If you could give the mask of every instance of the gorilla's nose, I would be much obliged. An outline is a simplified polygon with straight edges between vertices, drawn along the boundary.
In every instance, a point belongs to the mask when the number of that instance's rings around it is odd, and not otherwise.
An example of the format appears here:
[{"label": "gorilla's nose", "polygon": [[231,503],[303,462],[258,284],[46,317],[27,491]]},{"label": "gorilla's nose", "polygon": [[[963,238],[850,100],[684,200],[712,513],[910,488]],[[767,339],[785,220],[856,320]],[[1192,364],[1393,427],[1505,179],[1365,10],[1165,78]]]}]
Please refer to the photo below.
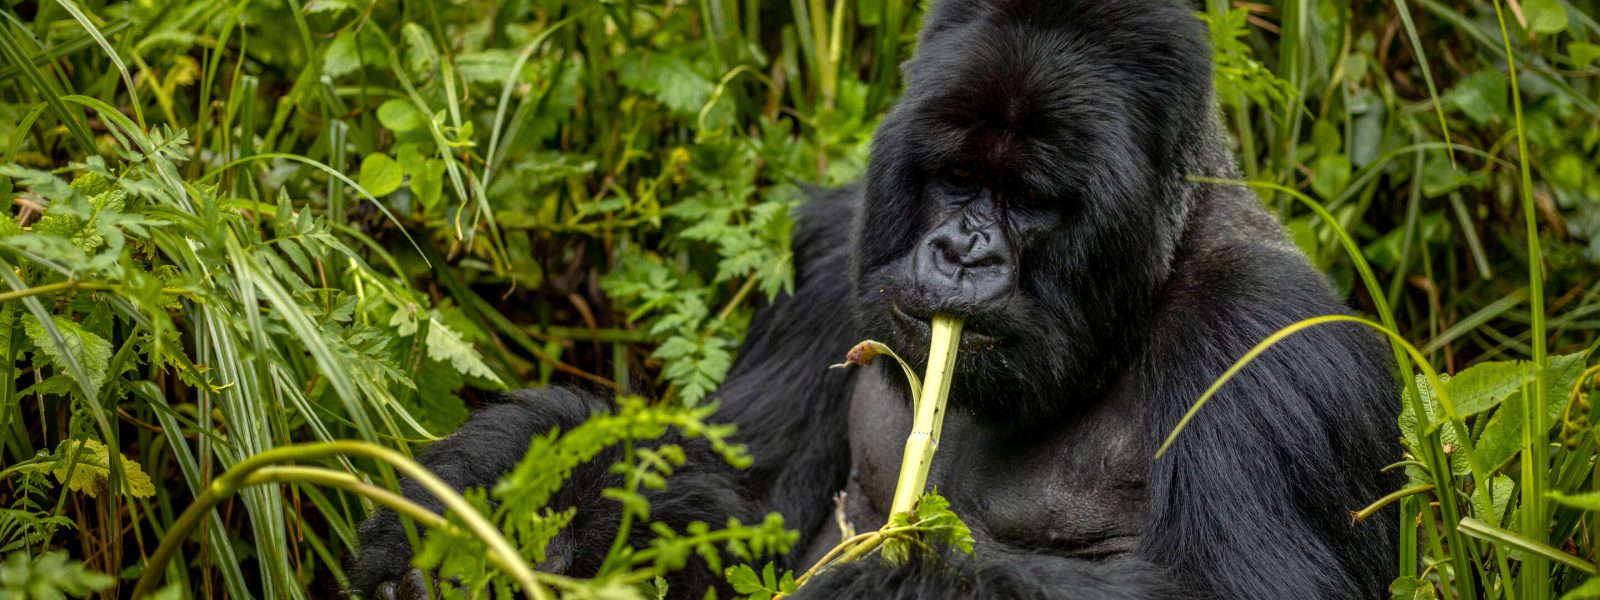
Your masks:
[{"label": "gorilla's nose", "polygon": [[1001,298],[1015,286],[1016,269],[1003,235],[985,228],[970,231],[964,227],[941,227],[926,237],[914,256],[913,271],[923,291],[937,303],[947,303],[973,309]]}]

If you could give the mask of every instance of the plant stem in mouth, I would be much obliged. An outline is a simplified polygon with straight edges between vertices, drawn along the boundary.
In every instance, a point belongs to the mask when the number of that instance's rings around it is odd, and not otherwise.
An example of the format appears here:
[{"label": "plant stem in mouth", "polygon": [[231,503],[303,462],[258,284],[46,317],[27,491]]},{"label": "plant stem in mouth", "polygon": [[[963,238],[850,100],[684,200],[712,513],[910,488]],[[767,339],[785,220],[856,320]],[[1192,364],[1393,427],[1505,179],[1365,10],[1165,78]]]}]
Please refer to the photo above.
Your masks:
[{"label": "plant stem in mouth", "polygon": [[962,321],[942,315],[935,315],[931,321],[931,337],[926,370],[919,396],[915,401],[913,427],[907,440],[890,514],[912,511],[918,499],[923,495],[933,455],[937,448],[962,327]]}]

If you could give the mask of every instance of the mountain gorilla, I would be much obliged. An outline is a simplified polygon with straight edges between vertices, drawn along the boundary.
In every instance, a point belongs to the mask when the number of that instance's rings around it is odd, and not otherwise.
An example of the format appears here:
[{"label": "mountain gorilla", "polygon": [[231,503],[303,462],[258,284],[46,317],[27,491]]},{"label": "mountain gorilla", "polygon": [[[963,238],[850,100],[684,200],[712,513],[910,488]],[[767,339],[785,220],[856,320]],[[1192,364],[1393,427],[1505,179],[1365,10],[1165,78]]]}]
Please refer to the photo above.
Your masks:
[{"label": "mountain gorilla", "polygon": [[[796,292],[759,310],[720,398],[719,420],[735,423],[756,461],[750,470],[734,470],[691,442],[691,462],[652,498],[652,518],[674,526],[781,512],[802,537],[783,565],[802,570],[838,541],[835,496],[845,490],[843,516],[862,531],[884,523],[911,418],[910,399],[898,369],[881,365],[848,371],[826,369],[862,338],[882,339],[914,363],[925,362],[932,314],[952,314],[966,321],[941,446],[929,480],[972,528],[977,554],[894,568],[874,558],[827,570],[799,593],[812,598],[1375,598],[1394,575],[1395,517],[1386,514],[1352,526],[1347,513],[1397,486],[1381,469],[1398,458],[1394,375],[1375,336],[1352,326],[1314,328],[1280,343],[1227,384],[1159,461],[1153,449],[1215,378],[1258,341],[1298,319],[1347,311],[1324,278],[1286,240],[1281,228],[1247,189],[1194,180],[1238,177],[1218,126],[1205,28],[1181,2],[1161,0],[943,0],[927,16],[905,94],[879,128],[865,186],[823,194],[796,215]],[[479,412],[459,432],[428,449],[423,462],[458,487],[489,486],[521,457],[531,437],[608,409],[609,400],[569,390],[529,391]],[[578,508],[577,518],[540,568],[581,576],[595,572],[616,528],[618,506],[598,493],[615,482],[604,455],[570,481],[558,502]],[[407,597],[409,548],[393,513],[381,512],[362,527],[360,555],[349,571],[353,590],[382,597]],[[719,578],[702,567],[677,574],[669,587],[674,597],[698,597]],[[406,496],[437,509],[427,493],[407,485]]]}]

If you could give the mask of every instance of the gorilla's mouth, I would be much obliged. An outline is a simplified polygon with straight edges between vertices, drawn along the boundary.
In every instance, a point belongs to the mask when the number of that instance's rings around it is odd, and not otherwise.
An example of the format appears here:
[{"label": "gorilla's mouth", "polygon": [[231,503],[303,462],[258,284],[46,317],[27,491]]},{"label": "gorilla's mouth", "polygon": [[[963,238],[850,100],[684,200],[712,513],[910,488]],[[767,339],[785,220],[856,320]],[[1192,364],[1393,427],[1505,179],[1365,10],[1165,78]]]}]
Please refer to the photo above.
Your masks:
[{"label": "gorilla's mouth", "polygon": [[[901,308],[898,302],[889,302],[889,309],[908,341],[925,346],[931,338],[931,316],[913,316]],[[961,353],[994,351],[1001,343],[1003,339],[973,326],[969,320],[963,324],[959,346]],[[924,347],[917,352],[925,351]]]}]

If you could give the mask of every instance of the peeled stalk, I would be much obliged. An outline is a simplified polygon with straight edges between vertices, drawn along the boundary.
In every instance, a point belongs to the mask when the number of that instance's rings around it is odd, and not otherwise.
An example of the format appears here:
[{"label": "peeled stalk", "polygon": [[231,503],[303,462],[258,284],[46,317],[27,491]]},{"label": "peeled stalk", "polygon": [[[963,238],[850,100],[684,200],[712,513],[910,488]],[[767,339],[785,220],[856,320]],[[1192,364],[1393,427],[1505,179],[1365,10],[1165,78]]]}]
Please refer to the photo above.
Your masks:
[{"label": "peeled stalk", "polygon": [[931,320],[931,337],[926,370],[914,410],[913,426],[907,440],[890,514],[912,511],[924,492],[933,456],[937,449],[962,327],[962,321],[937,314]]}]

